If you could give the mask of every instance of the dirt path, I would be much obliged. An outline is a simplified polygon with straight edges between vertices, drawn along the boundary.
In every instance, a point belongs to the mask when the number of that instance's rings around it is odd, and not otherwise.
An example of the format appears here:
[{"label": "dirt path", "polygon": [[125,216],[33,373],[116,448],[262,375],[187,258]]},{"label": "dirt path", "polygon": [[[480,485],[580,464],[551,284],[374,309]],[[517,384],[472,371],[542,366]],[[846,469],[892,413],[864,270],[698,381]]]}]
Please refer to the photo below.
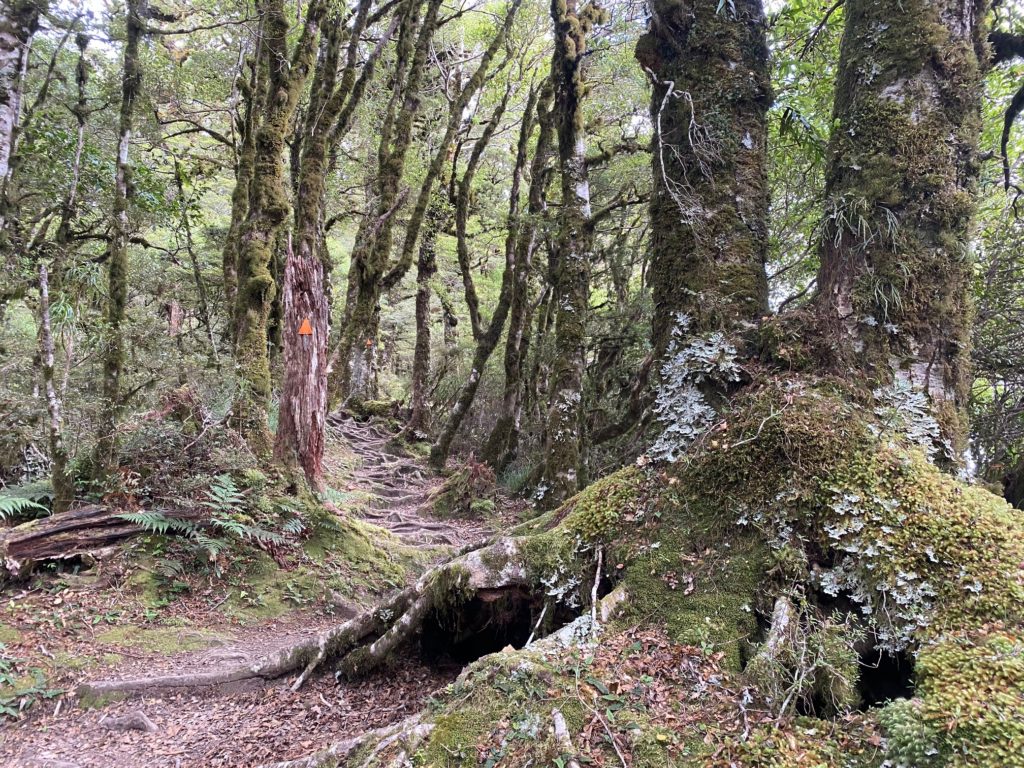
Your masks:
[{"label": "dirt path", "polygon": [[[326,664],[297,693],[290,690],[292,678],[270,681],[250,680],[212,688],[180,689],[134,697],[91,710],[79,708],[72,699],[40,703],[31,716],[20,722],[0,726],[0,766],[18,768],[184,768],[191,766],[251,766],[302,756],[339,739],[398,721],[420,709],[430,693],[455,678],[459,668],[426,667],[414,659],[403,659],[393,667],[358,683],[338,683]],[[345,440],[356,462],[348,487],[368,500],[354,513],[371,523],[387,528],[407,545],[444,551],[483,540],[489,532],[477,522],[435,520],[429,514],[429,495],[440,484],[418,460],[393,445],[393,435],[376,426],[334,416],[329,420],[333,440]],[[253,661],[297,639],[307,637],[346,617],[308,610],[222,636],[214,647],[188,653],[132,655],[102,673],[104,678],[124,679],[155,674],[206,672]],[[156,730],[125,729],[125,720],[138,719],[142,712]]]},{"label": "dirt path", "polygon": [[431,516],[429,510],[429,496],[441,483],[421,463],[394,446],[393,435],[372,424],[361,423],[345,416],[336,415],[329,418],[328,424],[334,435],[346,439],[362,464],[354,471],[353,482],[355,486],[371,495],[371,502],[358,513],[365,520],[386,528],[406,542],[415,546],[445,546],[458,548],[481,541],[487,537],[488,530],[478,522],[462,520],[440,521]]}]

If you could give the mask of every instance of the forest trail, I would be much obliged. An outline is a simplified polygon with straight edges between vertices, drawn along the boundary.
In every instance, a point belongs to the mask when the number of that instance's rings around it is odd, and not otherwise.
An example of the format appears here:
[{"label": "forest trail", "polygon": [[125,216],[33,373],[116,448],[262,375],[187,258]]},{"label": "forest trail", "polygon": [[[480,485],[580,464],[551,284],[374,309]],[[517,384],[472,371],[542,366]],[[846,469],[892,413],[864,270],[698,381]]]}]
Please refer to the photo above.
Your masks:
[{"label": "forest trail", "polygon": [[440,485],[439,479],[420,462],[395,444],[395,435],[372,422],[360,422],[346,415],[336,414],[328,418],[328,427],[332,434],[347,441],[360,462],[353,474],[352,487],[369,494],[369,501],[357,511],[360,518],[389,530],[406,543],[415,546],[441,546],[458,548],[483,541],[488,534],[488,529],[475,520],[437,520],[430,513],[430,496]]},{"label": "forest trail", "polygon": [[[27,719],[0,727],[0,765],[13,768],[186,768],[190,766],[256,766],[306,755],[329,743],[401,720],[420,710],[430,694],[455,678],[460,668],[454,664],[426,665],[411,656],[365,679],[352,683],[336,681],[329,664],[322,665],[297,692],[291,690],[295,675],[272,680],[248,679],[211,687],[183,687],[149,691],[87,710],[66,699],[38,702]],[[391,531],[405,546],[424,550],[424,561],[435,562],[453,549],[481,541],[489,531],[477,521],[439,521],[430,516],[430,496],[441,482],[418,460],[395,443],[395,435],[377,425],[338,415],[330,417],[329,427],[335,450],[347,443],[353,463],[345,489],[358,495],[361,503],[347,511],[355,517]],[[184,653],[124,653],[118,664],[81,674],[75,684],[101,678],[121,680],[158,675],[204,675],[255,663],[278,650],[340,623],[354,612],[349,605],[323,605],[246,627],[216,625],[200,624],[189,627],[191,634],[217,630],[212,648]]]}]

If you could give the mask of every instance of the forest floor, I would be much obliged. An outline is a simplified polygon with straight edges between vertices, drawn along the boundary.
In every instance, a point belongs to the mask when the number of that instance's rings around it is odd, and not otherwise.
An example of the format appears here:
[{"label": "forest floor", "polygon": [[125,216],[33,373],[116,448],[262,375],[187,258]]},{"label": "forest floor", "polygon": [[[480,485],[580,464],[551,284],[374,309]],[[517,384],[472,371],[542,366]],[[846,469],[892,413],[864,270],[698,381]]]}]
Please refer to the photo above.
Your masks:
[{"label": "forest floor", "polygon": [[[253,766],[303,756],[333,741],[400,720],[419,710],[431,693],[454,679],[461,665],[440,660],[427,665],[413,655],[396,661],[391,667],[355,683],[338,682],[326,664],[294,693],[292,679],[243,681],[214,687],[151,691],[93,708],[79,706],[71,692],[84,681],[209,671],[254,660],[352,616],[380,594],[368,585],[390,579],[392,589],[406,585],[424,568],[458,548],[484,540],[490,531],[481,521],[439,520],[431,515],[430,496],[440,482],[415,456],[395,445],[394,435],[382,426],[337,416],[331,418],[328,463],[332,485],[355,502],[342,513],[359,535],[393,554],[398,566],[361,558],[358,546],[341,555],[355,571],[318,579],[318,562],[310,562],[303,577],[271,568],[253,583],[243,573],[226,582],[189,583],[174,581],[183,594],[153,602],[138,599],[146,580],[65,574],[48,576],[6,596],[0,610],[0,641],[7,649],[0,661],[0,685],[26,693],[7,705],[33,704],[20,720],[0,726],[0,765],[15,768],[152,768],[196,766]],[[341,592],[323,587],[344,582]]]}]

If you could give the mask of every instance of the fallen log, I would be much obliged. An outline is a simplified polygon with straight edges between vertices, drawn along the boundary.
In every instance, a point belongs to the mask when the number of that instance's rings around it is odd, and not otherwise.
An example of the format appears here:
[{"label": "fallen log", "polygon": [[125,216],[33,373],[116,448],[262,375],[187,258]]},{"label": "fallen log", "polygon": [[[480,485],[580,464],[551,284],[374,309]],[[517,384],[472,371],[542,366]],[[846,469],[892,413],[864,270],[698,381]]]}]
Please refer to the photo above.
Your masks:
[{"label": "fallen log", "polygon": [[120,517],[123,511],[99,505],[86,505],[52,516],[30,521],[0,532],[0,554],[6,575],[21,578],[29,574],[34,564],[42,561],[67,559],[89,555],[142,532],[143,528]]}]

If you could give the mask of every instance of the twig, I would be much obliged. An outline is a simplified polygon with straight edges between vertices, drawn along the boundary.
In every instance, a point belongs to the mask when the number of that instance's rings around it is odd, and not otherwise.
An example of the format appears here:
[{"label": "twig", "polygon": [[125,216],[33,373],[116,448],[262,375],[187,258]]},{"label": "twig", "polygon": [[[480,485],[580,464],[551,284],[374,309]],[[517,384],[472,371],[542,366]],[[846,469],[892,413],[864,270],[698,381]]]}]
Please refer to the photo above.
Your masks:
[{"label": "twig", "polygon": [[548,604],[545,600],[540,615],[532,631],[525,644],[525,646],[529,646],[532,642],[539,629],[547,611]]},{"label": "twig", "polygon": [[592,634],[596,635],[598,625],[597,612],[598,601],[597,597],[599,585],[602,573],[603,559],[603,547],[598,547],[597,552],[597,564],[594,582],[591,594],[592,601],[591,606],[591,630]]}]

